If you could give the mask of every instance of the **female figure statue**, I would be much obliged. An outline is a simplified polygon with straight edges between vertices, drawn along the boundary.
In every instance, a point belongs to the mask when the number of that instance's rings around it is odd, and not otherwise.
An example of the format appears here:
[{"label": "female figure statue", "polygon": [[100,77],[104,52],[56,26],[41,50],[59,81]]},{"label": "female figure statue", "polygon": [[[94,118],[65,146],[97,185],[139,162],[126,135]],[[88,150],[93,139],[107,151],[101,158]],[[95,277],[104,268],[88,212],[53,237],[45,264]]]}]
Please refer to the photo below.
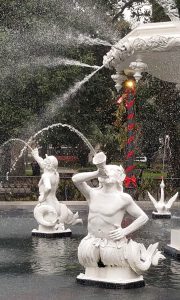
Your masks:
[{"label": "female figure statue", "polygon": [[46,236],[71,236],[71,229],[65,229],[64,224],[73,224],[82,223],[82,220],[78,218],[78,213],[73,214],[71,210],[67,208],[65,204],[60,203],[56,197],[56,192],[58,187],[59,181],[59,174],[57,170],[58,166],[58,162],[55,156],[48,156],[44,159],[40,157],[37,147],[32,151],[32,155],[39,165],[43,172],[40,180],[38,185],[39,187],[39,194],[38,203],[34,210],[34,216],[39,225],[38,231],[35,228],[32,232],[33,235]]}]

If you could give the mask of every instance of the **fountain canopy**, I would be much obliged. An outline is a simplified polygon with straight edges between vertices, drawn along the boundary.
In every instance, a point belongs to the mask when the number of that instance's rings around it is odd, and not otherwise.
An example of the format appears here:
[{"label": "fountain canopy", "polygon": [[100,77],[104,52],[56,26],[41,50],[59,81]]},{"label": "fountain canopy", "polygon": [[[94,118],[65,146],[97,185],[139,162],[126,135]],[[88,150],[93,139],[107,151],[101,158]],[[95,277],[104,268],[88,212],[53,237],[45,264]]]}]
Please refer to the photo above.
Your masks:
[{"label": "fountain canopy", "polygon": [[145,71],[162,80],[175,83],[180,85],[180,21],[169,21],[171,22],[149,23],[140,25],[134,29],[127,35],[111,48],[111,50],[104,56],[103,63],[107,67],[116,69],[117,74],[111,77],[117,82],[123,72],[127,75],[132,72],[133,76],[136,72],[137,78],[135,77],[137,81],[141,78],[140,74]]}]

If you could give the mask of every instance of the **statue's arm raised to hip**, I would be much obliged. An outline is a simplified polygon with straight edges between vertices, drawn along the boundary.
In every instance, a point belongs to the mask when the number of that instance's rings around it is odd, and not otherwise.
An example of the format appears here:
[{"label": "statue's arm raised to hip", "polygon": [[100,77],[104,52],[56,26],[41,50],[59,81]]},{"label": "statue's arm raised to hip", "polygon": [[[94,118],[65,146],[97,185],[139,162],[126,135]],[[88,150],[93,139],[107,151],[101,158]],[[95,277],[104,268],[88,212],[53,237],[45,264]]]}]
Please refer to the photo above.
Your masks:
[{"label": "statue's arm raised to hip", "polygon": [[122,196],[126,203],[125,212],[126,212],[130,215],[136,219],[128,226],[124,228],[122,228],[117,224],[113,224],[118,228],[116,229],[111,231],[109,235],[111,239],[115,240],[119,240],[124,237],[139,229],[141,227],[148,221],[148,217],[140,207],[135,203],[133,199],[129,194],[123,193],[123,195]]}]

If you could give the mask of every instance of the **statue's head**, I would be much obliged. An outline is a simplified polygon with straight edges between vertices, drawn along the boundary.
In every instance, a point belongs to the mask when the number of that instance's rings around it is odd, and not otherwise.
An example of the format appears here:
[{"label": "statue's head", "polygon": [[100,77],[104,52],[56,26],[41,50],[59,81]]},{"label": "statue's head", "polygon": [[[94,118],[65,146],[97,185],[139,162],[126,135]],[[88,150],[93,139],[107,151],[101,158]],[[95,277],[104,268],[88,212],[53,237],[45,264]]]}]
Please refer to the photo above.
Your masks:
[{"label": "statue's head", "polygon": [[58,161],[56,157],[54,156],[48,156],[46,153],[46,158],[44,160],[44,165],[45,169],[50,170],[57,170],[58,166]]},{"label": "statue's head", "polygon": [[107,177],[99,177],[98,179],[101,184],[116,184],[116,183],[120,186],[122,186],[122,184],[126,176],[125,172],[122,166],[112,165],[106,165],[105,168],[105,172],[106,170]]}]

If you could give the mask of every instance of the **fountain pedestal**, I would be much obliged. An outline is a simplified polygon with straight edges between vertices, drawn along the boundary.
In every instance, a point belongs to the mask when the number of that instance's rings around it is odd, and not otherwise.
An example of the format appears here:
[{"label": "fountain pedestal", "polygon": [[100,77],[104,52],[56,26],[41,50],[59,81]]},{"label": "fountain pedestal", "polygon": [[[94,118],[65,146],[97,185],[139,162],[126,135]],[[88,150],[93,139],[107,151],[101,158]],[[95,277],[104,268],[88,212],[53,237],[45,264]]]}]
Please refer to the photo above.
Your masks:
[{"label": "fountain pedestal", "polygon": [[161,213],[153,211],[152,214],[152,218],[155,219],[170,219],[171,217],[171,212],[163,213]]},{"label": "fountain pedestal", "polygon": [[85,270],[85,274],[81,273],[77,276],[77,282],[84,285],[93,285],[102,287],[107,288],[113,288],[117,289],[126,288],[124,289],[131,288],[136,288],[145,286],[145,282],[144,281],[143,276],[138,276],[131,268],[127,267],[123,268],[124,267],[111,267],[105,266],[107,267],[87,267]]},{"label": "fountain pedestal", "polygon": [[65,237],[70,237],[72,235],[72,231],[69,228],[67,229],[64,228],[64,226],[62,223],[63,226],[59,227],[61,228],[44,227],[46,226],[39,225],[39,228],[37,229],[33,229],[32,232],[32,236],[42,237],[49,238],[53,238],[60,237],[58,238]]},{"label": "fountain pedestal", "polygon": [[179,260],[180,260],[180,229],[172,229],[171,232],[171,241],[169,245],[165,246],[164,252],[169,255]]}]

